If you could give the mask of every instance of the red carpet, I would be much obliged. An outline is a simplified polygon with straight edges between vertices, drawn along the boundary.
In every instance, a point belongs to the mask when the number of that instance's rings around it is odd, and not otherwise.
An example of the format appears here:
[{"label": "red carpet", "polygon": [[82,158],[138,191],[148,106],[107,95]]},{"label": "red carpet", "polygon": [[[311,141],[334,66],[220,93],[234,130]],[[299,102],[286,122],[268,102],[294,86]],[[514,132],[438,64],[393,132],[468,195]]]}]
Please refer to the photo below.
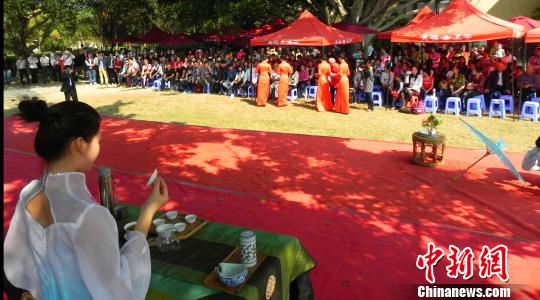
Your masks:
[{"label": "red carpet", "polygon": [[[153,169],[157,167],[169,183],[172,203],[167,207],[196,213],[211,220],[296,236],[319,263],[312,275],[317,299],[392,299],[409,297],[403,284],[425,283],[424,274],[415,267],[416,256],[425,253],[429,240],[446,249],[450,243],[460,247],[470,246],[478,256],[483,244],[492,246],[502,243],[509,247],[510,282],[515,298],[540,297],[540,176],[523,171],[522,176],[533,185],[522,187],[495,157],[488,157],[456,183],[449,179],[482,155],[483,151],[448,149],[446,166],[435,169],[416,166],[410,163],[411,145],[358,140],[172,125],[140,121],[107,119],[103,122],[102,151],[97,164],[111,166],[119,178],[119,195],[129,203],[142,203],[149,192],[141,187]],[[4,229],[6,229],[20,189],[30,180],[41,175],[42,166],[33,152],[34,127],[10,118],[4,120],[4,200]],[[443,262],[436,266],[437,283],[457,283],[463,281],[447,279]],[[89,189],[96,195],[97,179],[94,171],[88,178]],[[475,277],[466,283],[499,283],[494,279],[479,279],[475,268]],[[509,158],[519,167],[522,154],[509,153]]]}]

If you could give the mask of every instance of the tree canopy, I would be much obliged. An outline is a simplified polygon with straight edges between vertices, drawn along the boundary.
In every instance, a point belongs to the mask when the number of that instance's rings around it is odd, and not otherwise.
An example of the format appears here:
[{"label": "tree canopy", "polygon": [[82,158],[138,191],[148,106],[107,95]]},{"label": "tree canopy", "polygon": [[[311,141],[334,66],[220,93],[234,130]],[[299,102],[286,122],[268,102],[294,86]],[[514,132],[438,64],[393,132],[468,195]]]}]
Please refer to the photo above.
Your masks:
[{"label": "tree canopy", "polygon": [[230,29],[247,29],[269,23],[278,18],[291,22],[298,16],[301,11],[307,8],[324,22],[331,24],[342,20],[367,26],[379,30],[386,30],[407,22],[425,2],[433,4],[435,0],[282,0],[278,3],[268,0],[234,0],[224,1],[202,0],[117,0],[113,1],[99,0],[4,0],[4,40],[6,49],[17,54],[25,55],[39,47],[52,49],[74,45],[91,40],[108,47],[114,38],[139,36],[154,25],[170,33],[184,33],[193,34],[224,31]]}]

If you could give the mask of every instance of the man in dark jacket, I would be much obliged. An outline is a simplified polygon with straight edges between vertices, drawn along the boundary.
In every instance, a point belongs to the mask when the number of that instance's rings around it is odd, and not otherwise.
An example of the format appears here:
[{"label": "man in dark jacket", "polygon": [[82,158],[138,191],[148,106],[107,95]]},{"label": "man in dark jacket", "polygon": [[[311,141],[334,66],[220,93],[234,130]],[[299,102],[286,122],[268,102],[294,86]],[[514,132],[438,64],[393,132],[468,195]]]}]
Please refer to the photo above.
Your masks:
[{"label": "man in dark jacket", "polygon": [[509,75],[503,63],[498,63],[496,66],[496,70],[493,71],[488,75],[485,86],[485,97],[491,101],[491,93],[496,91],[502,94],[510,94],[511,85],[509,79]]},{"label": "man in dark jacket", "polygon": [[69,100],[78,101],[77,93],[76,89],[75,84],[76,79],[73,73],[73,69],[69,66],[65,66],[64,72],[62,76],[62,83],[61,92],[64,92],[65,96],[65,101],[71,101]]}]

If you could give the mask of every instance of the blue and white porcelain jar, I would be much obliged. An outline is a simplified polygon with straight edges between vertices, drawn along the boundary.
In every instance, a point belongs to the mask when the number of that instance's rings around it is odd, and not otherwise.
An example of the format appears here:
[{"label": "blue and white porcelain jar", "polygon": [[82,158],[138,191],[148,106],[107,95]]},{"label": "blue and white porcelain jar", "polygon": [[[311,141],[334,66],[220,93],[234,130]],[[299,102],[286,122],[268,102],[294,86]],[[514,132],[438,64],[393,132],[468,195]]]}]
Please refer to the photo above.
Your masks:
[{"label": "blue and white porcelain jar", "polygon": [[256,239],[256,234],[252,231],[243,231],[240,235],[240,240],[239,238],[240,243],[241,261],[247,267],[254,267],[257,263]]}]

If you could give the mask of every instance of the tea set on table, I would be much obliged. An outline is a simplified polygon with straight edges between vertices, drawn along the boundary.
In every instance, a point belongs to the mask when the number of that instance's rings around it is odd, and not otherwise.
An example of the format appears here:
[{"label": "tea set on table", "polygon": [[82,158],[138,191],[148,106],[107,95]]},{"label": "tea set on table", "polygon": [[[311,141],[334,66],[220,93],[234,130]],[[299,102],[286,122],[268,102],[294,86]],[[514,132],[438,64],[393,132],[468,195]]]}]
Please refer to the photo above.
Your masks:
[{"label": "tea set on table", "polygon": [[[220,281],[226,286],[231,288],[240,286],[246,281],[249,272],[248,268],[255,266],[257,263],[256,236],[254,232],[250,231],[243,231],[240,235],[239,241],[240,249],[241,263],[233,263],[223,262],[215,267],[215,272]],[[149,246],[156,246],[161,252],[167,252],[180,249],[180,241],[176,237],[176,233],[180,233],[185,231],[188,225],[196,222],[197,216],[193,214],[189,214],[184,217],[185,222],[169,223],[163,218],[158,218],[152,221],[158,237],[149,239]],[[168,220],[174,222],[178,216],[178,212],[174,211],[170,211],[164,214]],[[130,222],[124,226],[125,236],[127,240],[127,233],[135,228],[136,222]],[[157,177],[157,170],[154,170],[146,186],[151,186]]]},{"label": "tea set on table", "polygon": [[[240,235],[239,243],[240,249],[241,263],[231,263],[223,262],[214,268],[217,276],[222,283],[228,287],[237,287],[244,283],[248,276],[248,268],[257,265],[256,237],[253,231],[243,231]],[[164,252],[168,252],[180,249],[180,241],[176,237],[176,233],[184,232],[187,226],[186,222],[179,222],[174,224],[168,223],[162,218],[158,218],[153,221],[158,237],[149,239],[149,246],[157,246],[158,250]],[[128,232],[133,231],[137,222],[130,222],[124,226],[126,240]],[[169,211],[164,215],[168,220],[172,221],[176,219],[179,214],[175,211]],[[188,224],[193,224],[197,219],[197,215],[192,214],[184,216],[185,220]]]}]

